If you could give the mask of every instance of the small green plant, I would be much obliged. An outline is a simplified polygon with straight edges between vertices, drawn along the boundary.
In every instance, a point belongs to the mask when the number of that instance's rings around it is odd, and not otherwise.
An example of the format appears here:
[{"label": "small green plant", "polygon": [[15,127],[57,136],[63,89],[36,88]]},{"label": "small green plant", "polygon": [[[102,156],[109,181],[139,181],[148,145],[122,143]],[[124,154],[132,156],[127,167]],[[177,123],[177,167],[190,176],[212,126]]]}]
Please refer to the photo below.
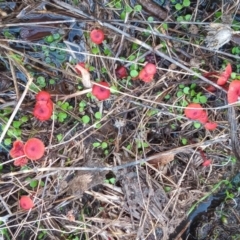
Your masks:
[{"label": "small green plant", "polygon": [[176,10],[180,10],[184,8],[185,7],[189,7],[191,2],[189,1],[191,0],[183,0],[181,5],[179,2],[178,4],[176,0],[171,0],[171,2],[175,7]]},{"label": "small green plant", "polygon": [[84,115],[81,119],[84,124],[88,124],[90,121],[90,117],[88,115]]},{"label": "small green plant", "polygon": [[104,182],[107,183],[114,185],[116,182],[116,178],[112,177],[113,178],[105,179]]},{"label": "small green plant", "polygon": [[44,186],[44,182],[43,181],[39,181],[31,178],[29,177],[25,180],[29,182],[29,186],[34,189],[34,188],[38,187],[38,185],[39,183],[42,188]]},{"label": "small green plant", "polygon": [[37,84],[39,88],[43,88],[46,87],[46,81],[44,77],[43,76],[39,76],[39,78],[38,76],[36,82],[37,80]]},{"label": "small green plant", "polygon": [[54,114],[53,118],[57,120],[57,121],[62,123],[63,122],[67,119],[68,116],[67,111],[69,111],[73,109],[73,107],[67,102],[63,102],[59,101],[58,100],[57,105],[61,110],[57,109],[57,110]]},{"label": "small green plant", "polygon": [[11,238],[9,233],[7,229],[7,228],[2,227],[1,225],[3,225],[3,223],[4,222],[0,221],[0,229],[1,227],[0,232],[0,238],[1,236],[5,238],[4,239],[10,240],[13,238]]}]

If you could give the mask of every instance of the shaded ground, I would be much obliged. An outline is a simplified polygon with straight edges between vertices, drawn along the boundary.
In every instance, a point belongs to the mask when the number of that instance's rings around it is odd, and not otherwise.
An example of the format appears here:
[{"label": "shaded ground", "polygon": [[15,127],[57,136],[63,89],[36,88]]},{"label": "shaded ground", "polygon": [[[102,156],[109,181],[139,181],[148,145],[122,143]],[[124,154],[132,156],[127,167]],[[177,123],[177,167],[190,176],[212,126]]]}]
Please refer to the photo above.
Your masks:
[{"label": "shaded ground", "polygon": [[[205,47],[206,27],[211,22],[221,22],[222,12],[233,15],[232,28],[239,31],[238,1],[196,1],[117,1],[53,1],[46,2],[26,1],[20,2],[1,1],[0,44],[0,103],[1,176],[0,183],[0,232],[4,239],[67,239],[71,240],[96,239],[112,240],[119,239],[209,239],[239,239],[239,184],[232,184],[231,180],[239,170],[239,152],[238,107],[227,107],[226,88],[220,87],[213,93],[207,90],[208,86],[216,84],[200,76],[207,72],[221,72],[230,62],[234,73],[229,81],[240,78],[238,34],[216,52]],[[9,154],[13,141],[19,139],[25,142],[32,136],[42,140],[47,148],[46,153],[40,161],[33,161],[21,168],[14,166]],[[104,79],[116,90],[107,101],[97,101],[83,86],[81,76],[75,72],[74,67],[79,62],[86,62],[93,83]],[[50,121],[41,122],[34,118],[32,113],[35,102],[35,93],[42,89],[50,92],[54,103],[54,115]],[[184,116],[184,108],[191,102],[201,103],[207,110],[210,121],[216,122],[219,126],[213,131],[208,131],[198,122],[191,121]],[[208,206],[202,208],[208,212],[197,219],[191,233],[194,237],[184,236],[184,231],[190,224],[177,228],[200,203],[206,201]],[[157,73],[151,83],[133,79],[147,61],[157,65]],[[106,40],[98,47],[89,40],[89,31],[97,27],[104,31]],[[35,207],[28,212],[19,208],[18,201],[21,195],[29,195],[34,199]],[[129,75],[123,79],[117,78],[115,70],[119,66],[126,66]],[[210,199],[218,192],[222,193],[221,201],[214,205]],[[206,158],[211,160],[211,165],[206,167],[202,165]]]}]

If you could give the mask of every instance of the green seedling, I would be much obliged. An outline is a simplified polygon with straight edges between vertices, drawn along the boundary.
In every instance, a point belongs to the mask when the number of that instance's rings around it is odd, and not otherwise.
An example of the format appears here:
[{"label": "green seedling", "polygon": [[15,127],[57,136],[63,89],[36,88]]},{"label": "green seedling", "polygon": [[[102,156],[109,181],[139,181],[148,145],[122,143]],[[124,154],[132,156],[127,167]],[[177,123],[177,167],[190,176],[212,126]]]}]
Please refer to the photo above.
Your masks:
[{"label": "green seedling", "polygon": [[82,100],[79,104],[79,112],[84,112],[86,105],[87,107],[87,102],[84,100]]},{"label": "green seedling", "polygon": [[63,134],[60,133],[56,135],[57,141],[60,142],[61,142],[63,138]]},{"label": "green seedling", "polygon": [[114,185],[116,182],[116,178],[112,177],[113,178],[105,179],[104,182],[107,183]]},{"label": "green seedling", "polygon": [[186,138],[181,138],[181,142],[183,145],[187,145],[188,141]]},{"label": "green seedling", "polygon": [[134,8],[130,7],[129,5],[125,5],[125,7],[121,14],[120,13],[120,18],[123,20],[125,20],[127,12],[128,14],[140,12],[142,11],[142,6],[140,5],[135,5]]},{"label": "green seedling", "polygon": [[37,78],[37,84],[39,88],[43,88],[46,87],[46,82],[45,77],[41,76],[40,76],[38,77]]},{"label": "green seedling", "polygon": [[100,120],[102,118],[102,114],[100,112],[96,112],[94,115],[97,120]]},{"label": "green seedling", "polygon": [[10,235],[8,231],[6,227],[5,229],[5,224],[2,228],[1,224],[2,225],[5,223],[1,221],[0,222],[0,236],[4,237],[4,239],[11,240],[12,238],[11,239]]},{"label": "green seedling", "polygon": [[29,182],[29,186],[34,189],[34,188],[38,187],[39,183],[41,187],[45,187],[43,186],[45,185],[43,181],[40,181],[40,182],[37,180],[32,179],[29,177],[25,180]]},{"label": "green seedling", "polygon": [[175,7],[176,10],[180,10],[184,8],[185,7],[189,7],[191,2],[189,1],[191,0],[183,0],[182,4],[176,2],[178,1],[174,0],[171,0],[171,2]]},{"label": "green seedling", "polygon": [[90,121],[90,117],[88,115],[84,115],[81,119],[83,123],[84,124],[88,124]]},{"label": "green seedling", "polygon": [[148,143],[141,140],[136,139],[135,141],[138,149],[141,149],[149,147],[149,144]]}]

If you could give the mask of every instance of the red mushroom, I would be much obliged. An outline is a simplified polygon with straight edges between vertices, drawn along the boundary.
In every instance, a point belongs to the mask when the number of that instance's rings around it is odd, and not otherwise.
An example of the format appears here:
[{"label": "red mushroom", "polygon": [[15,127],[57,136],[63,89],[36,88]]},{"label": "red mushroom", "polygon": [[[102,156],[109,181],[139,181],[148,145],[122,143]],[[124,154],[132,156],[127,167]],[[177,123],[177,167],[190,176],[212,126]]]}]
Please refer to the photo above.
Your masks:
[{"label": "red mushroom", "polygon": [[213,122],[207,122],[204,126],[206,129],[212,131],[210,130],[215,130],[217,127],[217,123]]},{"label": "red mushroom", "polygon": [[202,165],[203,166],[207,167],[211,165],[211,160],[205,160]]},{"label": "red mushroom", "polygon": [[208,115],[206,111],[203,111],[201,115],[197,120],[203,124],[207,123],[208,119]]},{"label": "red mushroom", "polygon": [[27,164],[28,163],[28,159],[23,155],[25,155],[24,150],[24,143],[18,140],[16,140],[13,144],[13,148],[11,149],[9,153],[12,158],[17,158],[14,162],[14,166],[23,166]]},{"label": "red mushroom", "polygon": [[32,160],[37,160],[41,158],[44,155],[45,147],[42,141],[36,138],[30,138],[25,144],[24,148],[24,152],[27,157]]},{"label": "red mushroom", "polygon": [[127,77],[128,75],[127,69],[123,66],[119,66],[115,71],[117,78],[121,78],[120,79]]},{"label": "red mushroom", "polygon": [[99,100],[105,100],[109,98],[110,96],[110,89],[109,89],[99,86],[100,85],[107,87],[109,87],[109,84],[106,82],[103,81],[98,83],[99,85],[94,84],[92,88],[92,94]]},{"label": "red mushroom", "polygon": [[156,73],[157,69],[156,70],[156,65],[152,63],[147,63],[144,67],[145,70],[148,74],[153,75]]},{"label": "red mushroom", "polygon": [[22,209],[27,210],[28,210],[34,207],[34,204],[32,200],[29,196],[21,196],[20,201],[19,199],[19,204]]},{"label": "red mushroom", "polygon": [[41,121],[49,120],[51,118],[53,110],[53,104],[51,100],[48,100],[50,101],[46,104],[44,104],[37,102],[33,111],[33,115],[38,119]]},{"label": "red mushroom", "polygon": [[50,100],[51,99],[51,95],[47,92],[45,91],[41,91],[35,96],[37,97],[35,97],[37,102],[46,102]]},{"label": "red mushroom", "polygon": [[228,80],[230,77],[232,72],[232,68],[230,62],[226,67],[225,71],[220,74],[220,76],[217,81],[217,84],[221,86],[225,84]]},{"label": "red mushroom", "polygon": [[153,80],[154,76],[154,74],[148,74],[145,69],[144,67],[139,73],[138,78],[143,81],[149,83],[147,82],[151,82]]},{"label": "red mushroom", "polygon": [[238,101],[238,97],[240,96],[240,81],[236,80],[235,80],[231,82],[229,86],[228,93],[227,92],[228,103],[233,103]]},{"label": "red mushroom", "polygon": [[103,42],[104,38],[104,32],[102,30],[98,29],[95,29],[91,31],[90,36],[91,41],[96,44],[101,44]]},{"label": "red mushroom", "polygon": [[206,116],[206,112],[203,109],[201,105],[196,103],[192,103],[190,104],[186,107],[184,112],[187,118],[188,117],[189,119],[196,120],[203,118],[203,120]]}]

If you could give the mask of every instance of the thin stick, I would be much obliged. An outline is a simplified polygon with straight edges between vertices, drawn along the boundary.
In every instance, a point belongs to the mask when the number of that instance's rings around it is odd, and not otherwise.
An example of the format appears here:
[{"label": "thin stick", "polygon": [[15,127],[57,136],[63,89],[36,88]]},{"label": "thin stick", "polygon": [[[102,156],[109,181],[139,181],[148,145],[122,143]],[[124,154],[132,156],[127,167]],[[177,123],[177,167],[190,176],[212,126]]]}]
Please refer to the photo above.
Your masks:
[{"label": "thin stick", "polygon": [[26,85],[23,93],[10,117],[0,137],[0,144],[1,144],[11,124],[21,105],[26,95],[33,80],[33,79],[26,70],[25,68],[16,62],[14,60],[14,62],[17,66],[26,76],[28,80],[27,84]]}]

